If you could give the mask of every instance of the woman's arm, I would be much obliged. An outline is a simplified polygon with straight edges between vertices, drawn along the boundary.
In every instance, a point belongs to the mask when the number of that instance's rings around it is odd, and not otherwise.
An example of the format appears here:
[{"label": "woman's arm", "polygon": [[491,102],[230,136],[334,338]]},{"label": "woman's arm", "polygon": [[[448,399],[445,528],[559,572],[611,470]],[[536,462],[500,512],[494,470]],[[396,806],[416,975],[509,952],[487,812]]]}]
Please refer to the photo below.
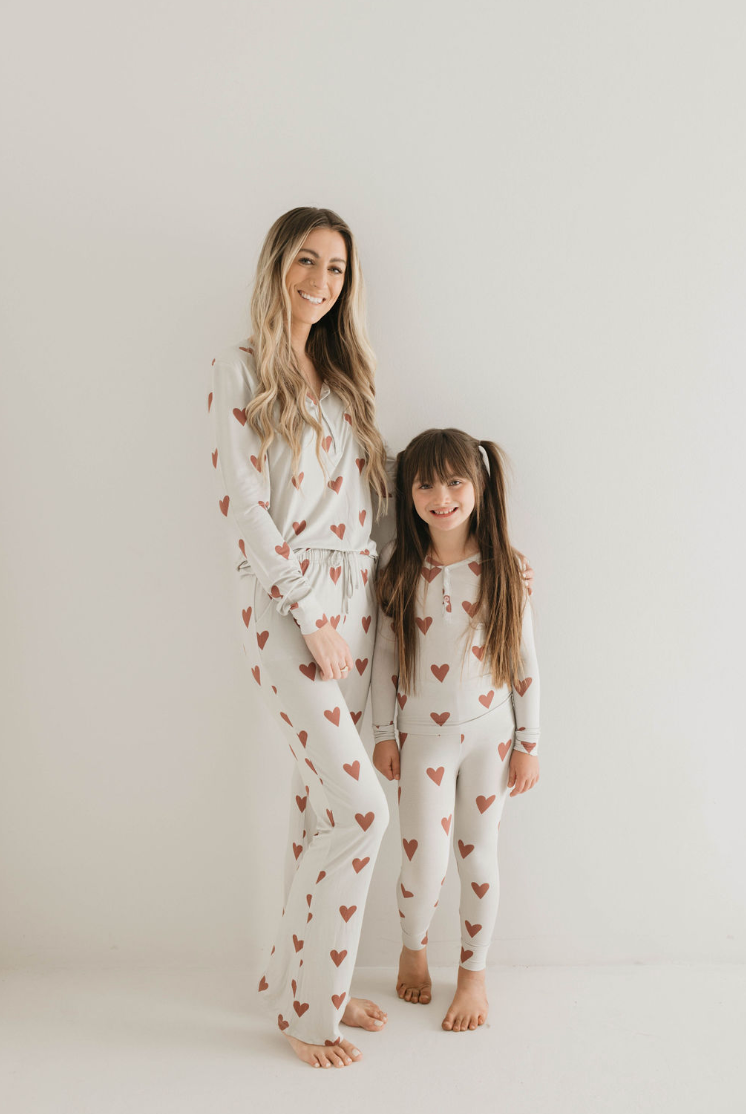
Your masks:
[{"label": "woman's arm", "polygon": [[279,612],[293,614],[303,635],[315,633],[325,617],[314,592],[301,570],[298,560],[275,524],[269,512],[271,494],[268,464],[265,459],[263,471],[259,471],[260,438],[245,419],[245,409],[252,397],[252,389],[242,362],[228,354],[216,360],[213,369],[213,395],[210,405],[214,446],[213,459],[221,488],[220,509],[226,517],[230,515],[238,526],[241,550],[263,588],[275,598]]}]

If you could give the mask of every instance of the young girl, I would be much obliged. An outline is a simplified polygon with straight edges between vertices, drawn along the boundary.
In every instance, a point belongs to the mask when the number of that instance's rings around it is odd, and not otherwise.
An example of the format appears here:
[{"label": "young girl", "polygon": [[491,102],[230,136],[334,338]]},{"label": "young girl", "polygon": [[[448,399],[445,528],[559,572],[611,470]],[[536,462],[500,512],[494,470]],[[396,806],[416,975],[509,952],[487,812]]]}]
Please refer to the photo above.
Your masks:
[{"label": "young girl", "polygon": [[373,661],[372,702],[375,741],[373,764],[390,780],[398,778],[402,860],[397,892],[403,939],[397,994],[406,1001],[428,1003],[432,996],[426,956],[427,932],[446,872],[452,837],[461,881],[461,951],[456,994],[441,1025],[448,1031],[476,1030],[487,1018],[484,972],[499,901],[497,847],[500,818],[506,796],[525,792],[538,781],[539,681],[531,619],[518,558],[508,539],[504,470],[501,450],[491,441],[479,441],[456,429],[429,430],[417,436],[397,458],[397,537],[381,554],[377,584],[379,617]]}]

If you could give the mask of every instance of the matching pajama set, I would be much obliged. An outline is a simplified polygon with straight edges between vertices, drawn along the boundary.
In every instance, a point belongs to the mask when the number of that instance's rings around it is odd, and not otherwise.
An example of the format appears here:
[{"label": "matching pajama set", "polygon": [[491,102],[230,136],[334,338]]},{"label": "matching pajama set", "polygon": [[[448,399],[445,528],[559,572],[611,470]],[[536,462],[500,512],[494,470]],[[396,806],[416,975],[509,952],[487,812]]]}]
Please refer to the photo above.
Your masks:
[{"label": "matching pajama set", "polygon": [[[470,628],[481,572],[481,561],[478,555],[447,566],[427,560],[422,570],[415,604],[418,633],[418,675],[415,693],[400,690],[398,650],[391,619],[379,612],[372,679],[372,704],[375,742],[395,737],[395,719],[400,749],[399,813],[402,842],[402,863],[397,895],[404,944],[415,951],[423,947],[447,868],[452,838],[461,882],[461,966],[468,970],[483,970],[496,919],[499,899],[498,830],[507,791],[511,748],[536,755],[539,734],[539,680],[529,602],[524,608],[521,651],[525,677],[513,687],[494,688],[484,657],[484,626]],[[392,552],[391,542],[381,553],[382,568]]]},{"label": "matching pajama set", "polygon": [[[294,762],[285,905],[276,941],[259,986],[260,996],[270,1003],[280,1029],[307,1043],[339,1043],[339,1022],[348,998],[370,878],[389,815],[385,795],[358,735],[370,682],[376,623],[374,581],[377,553],[370,536],[372,504],[369,486],[362,478],[365,457],[342,401],[324,385],[317,404],[309,393],[305,404],[324,426],[322,468],[316,454],[316,433],[309,425],[303,430],[301,461],[293,473],[292,450],[277,434],[259,471],[260,439],[247,422],[244,411],[259,385],[252,350],[247,344],[229,349],[213,362],[211,391],[207,399],[212,431],[212,464],[219,480],[219,509],[233,531],[239,594],[236,617],[251,675],[291,750]],[[348,642],[355,666],[343,681],[323,681],[303,637],[329,622]],[[254,740],[256,745],[270,750],[277,745],[275,737]]]}]

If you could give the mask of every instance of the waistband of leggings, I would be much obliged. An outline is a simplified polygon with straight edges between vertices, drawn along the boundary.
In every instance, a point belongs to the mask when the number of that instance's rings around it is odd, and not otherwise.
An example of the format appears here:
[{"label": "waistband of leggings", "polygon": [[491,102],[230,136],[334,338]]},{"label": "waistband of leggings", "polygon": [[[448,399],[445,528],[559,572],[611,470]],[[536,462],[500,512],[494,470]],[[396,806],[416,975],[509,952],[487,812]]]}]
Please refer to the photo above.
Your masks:
[{"label": "waistband of leggings", "polygon": [[482,714],[468,720],[448,721],[442,726],[438,725],[432,721],[418,723],[409,720],[399,712],[397,719],[397,730],[401,730],[409,735],[440,736],[452,733],[456,734],[476,724],[484,725],[504,711],[506,705],[512,706],[511,700],[512,690],[506,686],[506,692],[504,697],[499,703]]}]

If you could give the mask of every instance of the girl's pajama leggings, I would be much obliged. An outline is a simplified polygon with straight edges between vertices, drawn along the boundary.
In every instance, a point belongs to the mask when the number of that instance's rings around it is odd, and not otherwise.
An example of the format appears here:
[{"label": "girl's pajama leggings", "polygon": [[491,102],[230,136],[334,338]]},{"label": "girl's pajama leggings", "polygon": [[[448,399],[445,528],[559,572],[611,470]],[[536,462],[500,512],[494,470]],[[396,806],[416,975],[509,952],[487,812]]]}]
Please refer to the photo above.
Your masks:
[{"label": "girl's pajama leggings", "polygon": [[417,951],[426,944],[428,931],[447,869],[451,839],[460,876],[461,966],[474,971],[485,968],[487,954],[495,924],[499,901],[498,828],[508,790],[509,756],[513,745],[515,725],[511,696],[500,705],[477,719],[434,733],[417,734],[417,726],[400,732],[401,756],[399,814],[402,839],[402,863],[397,892],[404,945]]},{"label": "girl's pajama leggings", "polygon": [[[339,1023],[349,996],[366,898],[375,861],[388,820],[387,800],[358,734],[369,688],[376,615],[373,582],[375,559],[329,550],[304,550],[299,556],[309,561],[305,574],[321,600],[324,612],[348,644],[355,664],[344,681],[321,681],[316,663],[291,615],[280,615],[273,600],[252,574],[240,578],[241,631],[250,671],[295,758],[283,916],[270,958],[259,984],[260,997],[270,1004],[281,1030],[309,1044],[335,1044],[340,1040]],[[272,738],[257,745],[275,745]]]}]

